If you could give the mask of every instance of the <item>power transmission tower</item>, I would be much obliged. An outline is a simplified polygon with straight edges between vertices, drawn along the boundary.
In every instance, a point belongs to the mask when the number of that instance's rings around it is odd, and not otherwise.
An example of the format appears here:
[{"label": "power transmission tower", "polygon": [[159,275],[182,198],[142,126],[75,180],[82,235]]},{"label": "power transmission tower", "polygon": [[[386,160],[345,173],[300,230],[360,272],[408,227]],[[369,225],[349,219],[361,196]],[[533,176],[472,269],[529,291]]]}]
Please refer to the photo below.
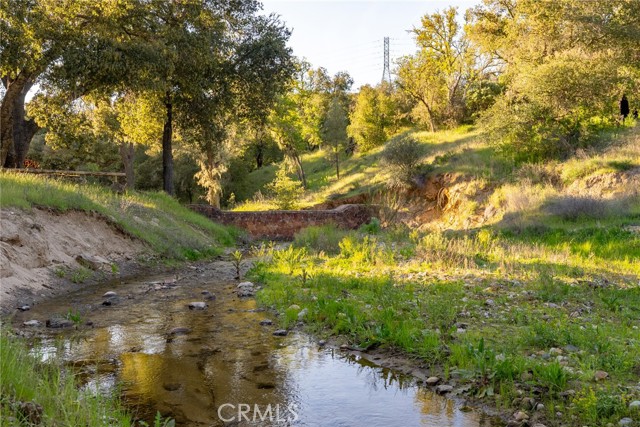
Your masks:
[{"label": "power transmission tower", "polygon": [[389,82],[391,82],[391,78],[389,60],[389,37],[384,37],[384,66],[382,80],[384,83],[385,79]]}]

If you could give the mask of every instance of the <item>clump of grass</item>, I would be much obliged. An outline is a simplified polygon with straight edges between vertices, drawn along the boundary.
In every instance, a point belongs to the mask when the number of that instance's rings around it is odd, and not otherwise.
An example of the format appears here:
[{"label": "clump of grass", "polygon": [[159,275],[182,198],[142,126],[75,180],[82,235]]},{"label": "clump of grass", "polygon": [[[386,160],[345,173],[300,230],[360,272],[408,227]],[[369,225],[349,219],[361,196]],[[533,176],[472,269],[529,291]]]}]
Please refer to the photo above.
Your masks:
[{"label": "clump of grass", "polygon": [[316,251],[334,255],[340,252],[339,243],[349,232],[336,227],[333,223],[321,226],[314,226],[308,227],[295,234],[293,245],[298,248],[308,248]]},{"label": "clump of grass", "polygon": [[[2,333],[0,337],[0,413],[2,419],[9,424],[11,418],[17,421],[18,425],[64,426],[76,426],[101,427],[105,425],[129,427],[135,424],[114,396],[94,395],[87,391],[78,390],[71,374],[63,371],[54,361],[42,362],[29,352],[25,344]],[[30,407],[29,411],[24,410],[26,404]]]},{"label": "clump of grass", "polygon": [[53,208],[60,211],[77,210],[100,214],[127,233],[149,244],[153,251],[168,258],[187,259],[197,259],[218,254],[221,246],[229,246],[235,242],[238,231],[215,223],[183,206],[176,200],[160,192],[145,193],[139,192],[132,192],[120,195],[112,192],[106,188],[95,185],[72,184],[61,180],[32,175],[4,171],[0,175],[0,206],[5,207],[15,207],[26,209],[37,207]]}]

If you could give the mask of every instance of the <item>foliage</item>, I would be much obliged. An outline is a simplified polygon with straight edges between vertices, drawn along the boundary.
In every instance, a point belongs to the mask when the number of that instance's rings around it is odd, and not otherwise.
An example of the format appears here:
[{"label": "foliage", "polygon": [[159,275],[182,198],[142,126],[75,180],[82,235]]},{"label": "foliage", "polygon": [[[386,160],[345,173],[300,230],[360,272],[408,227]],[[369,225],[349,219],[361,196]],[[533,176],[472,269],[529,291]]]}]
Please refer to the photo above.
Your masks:
[{"label": "foliage", "polygon": [[384,143],[395,130],[394,117],[394,112],[395,108],[389,92],[391,89],[383,85],[375,88],[365,84],[360,90],[356,99],[354,107],[350,115],[350,124],[347,129],[348,135],[353,138],[357,146],[358,151],[365,152]]},{"label": "foliage", "polygon": [[304,192],[304,188],[302,187],[301,183],[290,178],[285,167],[281,167],[276,174],[276,178],[274,180],[267,188],[274,193],[278,209],[287,210],[295,209],[298,205],[298,201]]},{"label": "foliage", "polygon": [[414,180],[418,167],[421,162],[425,152],[424,146],[409,135],[401,135],[393,138],[386,144],[381,156],[385,164],[389,166],[391,174],[391,179],[389,182],[390,187],[403,187],[413,185]]}]

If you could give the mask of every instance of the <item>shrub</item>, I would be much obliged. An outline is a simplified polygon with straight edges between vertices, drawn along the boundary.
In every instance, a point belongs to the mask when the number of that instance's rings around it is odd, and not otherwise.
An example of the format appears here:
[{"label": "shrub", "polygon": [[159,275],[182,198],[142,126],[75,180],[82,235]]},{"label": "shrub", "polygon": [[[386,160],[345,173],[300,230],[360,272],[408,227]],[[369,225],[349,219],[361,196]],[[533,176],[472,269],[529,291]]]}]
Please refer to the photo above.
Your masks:
[{"label": "shrub", "polygon": [[413,180],[417,174],[421,159],[424,154],[424,149],[422,145],[411,136],[401,135],[388,142],[382,153],[382,159],[384,163],[390,167],[391,175],[391,179],[389,183],[392,186],[400,186],[405,187],[413,185]]},{"label": "shrub", "polygon": [[628,200],[616,200],[598,199],[590,197],[580,196],[562,196],[552,198],[548,200],[543,204],[542,208],[545,213],[570,221],[574,221],[580,218],[593,219],[603,219],[624,212],[628,209]]},{"label": "shrub", "polygon": [[337,254],[340,252],[339,243],[348,233],[347,231],[337,228],[334,224],[328,224],[328,225],[308,227],[296,233],[294,240],[294,246],[300,248],[311,248],[319,252],[322,251],[328,254]]},{"label": "shrub", "polygon": [[294,180],[287,174],[286,167],[282,166],[276,174],[276,179],[266,187],[274,193],[276,205],[280,210],[287,210],[296,209],[298,205],[298,201],[304,192],[304,188],[300,182]]}]

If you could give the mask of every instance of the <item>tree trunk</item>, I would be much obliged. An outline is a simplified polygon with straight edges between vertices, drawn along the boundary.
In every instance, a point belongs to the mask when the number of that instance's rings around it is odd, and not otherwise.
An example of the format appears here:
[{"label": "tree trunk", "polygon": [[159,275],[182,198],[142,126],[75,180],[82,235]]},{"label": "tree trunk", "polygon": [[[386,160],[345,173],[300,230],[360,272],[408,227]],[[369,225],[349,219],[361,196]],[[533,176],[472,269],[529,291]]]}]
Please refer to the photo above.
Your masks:
[{"label": "tree trunk", "polygon": [[174,195],[173,178],[173,167],[172,144],[172,105],[170,93],[167,91],[165,103],[166,111],[166,119],[164,125],[162,141],[163,161],[163,188],[166,193],[173,196]]},{"label": "tree trunk", "polygon": [[[15,102],[19,97],[28,79],[21,72],[14,80],[10,79],[6,76],[2,76],[2,82],[5,88],[5,93],[0,106],[0,166],[5,166],[8,157],[14,150],[14,141],[13,137],[14,125],[14,108]],[[16,163],[12,159],[11,163]]]},{"label": "tree trunk", "polygon": [[259,141],[256,146],[256,157],[255,157],[257,169],[259,169],[263,166],[264,158],[264,145],[265,145],[263,141]]},{"label": "tree trunk", "polygon": [[420,99],[420,100],[423,104],[427,110],[429,117],[430,130],[431,132],[435,132],[435,125],[432,111],[428,104],[424,99]]},{"label": "tree trunk", "polygon": [[119,150],[123,163],[126,176],[126,182],[125,189],[129,191],[133,190],[135,181],[134,165],[134,161],[135,149],[133,143],[127,143],[123,141],[119,146]]},{"label": "tree trunk", "polygon": [[9,167],[23,168],[29,149],[31,141],[39,128],[33,119],[26,119],[25,114],[25,101],[26,95],[33,85],[32,81],[28,80],[17,98],[15,99],[13,109],[13,141],[14,163]]},{"label": "tree trunk", "polygon": [[335,152],[335,157],[336,173],[338,181],[340,179],[339,164],[339,151],[338,147],[336,147]]},{"label": "tree trunk", "polygon": [[299,156],[300,155],[295,154],[294,156],[294,160],[296,164],[298,171],[298,175],[305,189],[307,188],[306,174],[305,174],[301,160]]}]

